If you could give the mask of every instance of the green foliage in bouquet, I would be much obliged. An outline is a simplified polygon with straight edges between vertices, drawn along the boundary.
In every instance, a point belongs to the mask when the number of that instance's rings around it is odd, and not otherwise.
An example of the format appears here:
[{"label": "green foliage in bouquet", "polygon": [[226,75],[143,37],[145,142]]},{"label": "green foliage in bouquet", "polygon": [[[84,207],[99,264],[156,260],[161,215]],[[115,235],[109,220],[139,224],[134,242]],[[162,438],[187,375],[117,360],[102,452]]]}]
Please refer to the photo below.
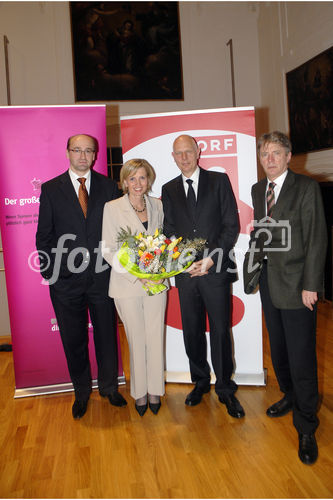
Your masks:
[{"label": "green foliage in bouquet", "polygon": [[[121,248],[118,253],[118,259],[125,269],[133,275],[153,281],[159,281],[166,278],[177,275],[187,269],[195,259],[196,256],[202,252],[206,244],[206,240],[199,238],[184,241],[182,237],[176,238],[168,238],[163,234],[161,229],[156,229],[154,235],[149,235],[145,233],[141,233],[137,235],[132,233],[131,229],[127,225],[126,229],[121,228],[118,234],[117,241],[122,244]],[[150,285],[146,284],[144,287],[150,295],[164,291],[166,286],[161,283],[157,284],[153,283]]]}]

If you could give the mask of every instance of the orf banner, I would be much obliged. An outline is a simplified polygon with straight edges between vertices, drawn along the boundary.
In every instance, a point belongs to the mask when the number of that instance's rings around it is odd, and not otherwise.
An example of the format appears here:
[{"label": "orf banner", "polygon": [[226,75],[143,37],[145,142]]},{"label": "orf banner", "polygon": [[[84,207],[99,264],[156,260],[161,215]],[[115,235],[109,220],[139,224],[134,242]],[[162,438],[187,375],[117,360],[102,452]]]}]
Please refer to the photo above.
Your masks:
[{"label": "orf banner", "polygon": [[[35,236],[38,222],[40,187],[42,183],[66,171],[69,166],[66,156],[66,145],[68,137],[80,133],[90,134],[98,140],[99,150],[94,170],[107,175],[106,142],[106,119],[105,106],[51,106],[47,107],[0,107],[0,169],[1,173],[0,192],[0,218],[13,348],[16,389],[15,397],[69,390],[72,388],[55,316],[50,299],[48,286],[39,273],[39,262],[35,246]],[[92,338],[89,342],[93,379],[96,379],[97,370]],[[123,373],[120,361],[119,374]]]},{"label": "orf banner", "polygon": [[[240,384],[261,385],[265,384],[262,355],[262,338],[261,307],[258,295],[248,296],[244,294],[243,288],[242,269],[245,252],[248,248],[249,234],[253,213],[251,206],[251,187],[257,180],[254,107],[233,108],[193,111],[121,117],[121,131],[124,161],[134,158],[144,158],[150,162],[156,171],[157,178],[153,187],[153,196],[161,197],[161,185],[181,174],[171,155],[173,142],[180,134],[187,134],[193,136],[201,149],[200,166],[205,169],[228,173],[238,205],[241,229],[235,249],[239,280],[233,284],[232,295],[232,335],[234,344],[235,372],[235,381]],[[173,282],[169,292],[166,320],[166,372],[167,382],[190,382],[189,366],[182,339],[182,327],[178,294]],[[208,359],[211,365],[210,353],[208,348]],[[207,320],[207,335],[209,331],[209,324]]]}]

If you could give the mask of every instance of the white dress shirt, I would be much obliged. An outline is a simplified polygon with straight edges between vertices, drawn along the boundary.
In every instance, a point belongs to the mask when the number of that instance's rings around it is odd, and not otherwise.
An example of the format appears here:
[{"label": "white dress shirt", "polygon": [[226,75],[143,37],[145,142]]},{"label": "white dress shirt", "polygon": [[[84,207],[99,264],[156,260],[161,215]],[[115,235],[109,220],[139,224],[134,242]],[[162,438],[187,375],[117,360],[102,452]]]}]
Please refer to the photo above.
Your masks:
[{"label": "white dress shirt", "polygon": [[[272,182],[273,182],[276,184],[274,188],[274,194],[275,204],[277,201],[284,182],[288,173],[288,170],[286,170],[286,171],[273,181],[270,181],[267,177],[267,181],[266,192],[265,197],[267,197],[267,191],[269,187],[269,183]],[[267,212],[267,203],[266,205],[266,214]]]},{"label": "white dress shirt", "polygon": [[[89,196],[90,189],[91,177],[91,171],[89,170],[86,174],[82,175],[78,175],[69,168],[69,174],[74,188],[77,196],[78,196],[79,186],[80,188],[80,183],[77,179],[82,177],[86,178],[86,180],[85,185]],[[84,257],[84,263],[89,263],[90,259],[90,255],[88,250],[87,248]]]},{"label": "white dress shirt", "polygon": [[187,182],[185,182],[189,179],[190,179],[194,182],[192,182],[192,186],[194,190],[196,198],[197,200],[198,189],[199,175],[200,171],[198,166],[191,177],[187,177],[182,174],[183,183],[186,197],[187,197],[188,190],[189,186]]},{"label": "white dress shirt", "polygon": [[80,183],[77,179],[82,177],[86,178],[86,180],[85,185],[89,196],[90,191],[91,175],[91,171],[89,170],[86,174],[82,175],[77,175],[70,167],[69,169],[69,174],[74,188],[77,195],[78,197],[78,194]]}]

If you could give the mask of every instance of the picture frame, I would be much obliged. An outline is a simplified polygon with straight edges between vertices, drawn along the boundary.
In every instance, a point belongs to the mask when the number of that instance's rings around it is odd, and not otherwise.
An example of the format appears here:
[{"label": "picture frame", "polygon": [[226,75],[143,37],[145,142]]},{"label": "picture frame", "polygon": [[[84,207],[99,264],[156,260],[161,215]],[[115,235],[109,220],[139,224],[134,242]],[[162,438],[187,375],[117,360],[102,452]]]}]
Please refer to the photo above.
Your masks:
[{"label": "picture frame", "polygon": [[333,147],[333,47],[331,47],[300,66],[286,73],[286,79],[288,102],[290,137],[294,154],[316,151]]},{"label": "picture frame", "polygon": [[108,2],[70,2],[75,90],[76,102],[138,100],[183,100],[183,87],[178,2]]}]

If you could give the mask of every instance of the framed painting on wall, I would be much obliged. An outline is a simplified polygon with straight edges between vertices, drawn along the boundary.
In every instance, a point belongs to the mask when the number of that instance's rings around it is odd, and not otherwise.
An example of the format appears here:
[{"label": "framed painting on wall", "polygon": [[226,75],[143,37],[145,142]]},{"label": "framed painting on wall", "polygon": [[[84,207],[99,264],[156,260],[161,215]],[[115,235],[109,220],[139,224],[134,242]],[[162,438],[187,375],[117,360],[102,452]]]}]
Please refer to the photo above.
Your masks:
[{"label": "framed painting on wall", "polygon": [[143,100],[183,100],[183,92],[178,2],[109,2],[79,1],[70,3],[76,101]]},{"label": "framed painting on wall", "polygon": [[304,153],[333,147],[333,46],[295,69],[286,74],[289,116],[290,133],[290,137],[293,147],[293,153]]}]

